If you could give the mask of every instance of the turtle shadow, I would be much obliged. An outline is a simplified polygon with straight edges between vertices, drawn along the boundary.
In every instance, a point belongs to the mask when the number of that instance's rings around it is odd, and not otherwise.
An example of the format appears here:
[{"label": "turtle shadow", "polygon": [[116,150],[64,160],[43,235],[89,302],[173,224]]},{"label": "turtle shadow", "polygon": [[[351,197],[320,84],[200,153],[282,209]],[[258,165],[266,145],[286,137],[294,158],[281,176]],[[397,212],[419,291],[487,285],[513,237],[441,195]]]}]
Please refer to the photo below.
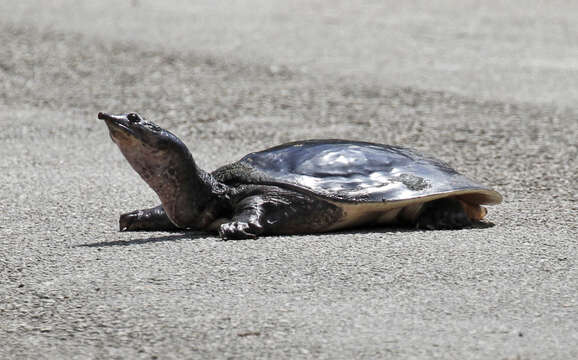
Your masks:
[{"label": "turtle shadow", "polygon": [[[212,237],[211,234],[199,231],[197,232],[188,232],[172,233],[162,236],[153,236],[145,238],[126,240],[107,241],[83,244],[75,245],[72,247],[94,247],[99,248],[103,247],[122,246],[143,245],[149,243],[155,243],[176,241],[185,240],[197,240]],[[492,228],[496,224],[485,221],[472,224],[472,225],[463,229],[428,230],[412,228],[396,227],[382,227],[378,226],[370,227],[362,227],[355,229],[351,229],[329,233],[321,234],[316,234],[319,235],[340,234],[345,235],[374,234],[378,233],[383,234],[408,233],[420,232],[443,231],[456,231],[472,229],[481,229]],[[228,243],[235,243],[235,240],[229,240]]]},{"label": "turtle shadow", "polygon": [[493,222],[487,221],[483,221],[475,223],[468,228],[472,229],[483,229],[495,227],[495,225]]},{"label": "turtle shadow", "polygon": [[75,245],[74,247],[101,247],[122,246],[143,245],[149,243],[171,242],[175,241],[184,240],[196,240],[208,237],[207,233],[199,232],[185,232],[181,233],[170,233],[169,235],[159,236],[153,236],[145,238],[126,240],[106,241],[91,243]]},{"label": "turtle shadow", "polygon": [[367,226],[354,229],[343,230],[335,233],[347,235],[364,234],[377,234],[375,233],[384,234],[406,233],[429,232],[454,232],[463,230],[484,229],[491,228],[495,226],[494,222],[485,221],[481,221],[483,222],[478,222],[466,227],[458,229],[425,229],[405,227],[385,227],[377,225],[373,226]]}]

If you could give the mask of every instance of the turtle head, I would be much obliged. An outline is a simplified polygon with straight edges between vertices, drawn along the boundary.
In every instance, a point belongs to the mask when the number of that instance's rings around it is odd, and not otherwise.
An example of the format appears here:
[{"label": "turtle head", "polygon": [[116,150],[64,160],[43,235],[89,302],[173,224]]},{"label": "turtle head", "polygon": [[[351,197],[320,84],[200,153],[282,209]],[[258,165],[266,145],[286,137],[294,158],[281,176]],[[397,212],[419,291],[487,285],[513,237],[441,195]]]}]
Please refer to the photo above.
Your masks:
[{"label": "turtle head", "polygon": [[113,115],[100,112],[97,118],[104,120],[109,130],[111,139],[116,143],[125,157],[137,173],[155,190],[166,187],[168,183],[173,182],[184,183],[180,176],[187,176],[195,165],[191,154],[183,142],[170,132],[149,121],[144,120],[138,113],[132,113]]},{"label": "turtle head", "polygon": [[[203,208],[212,202],[214,186],[215,182],[210,175],[197,168],[192,156],[185,144],[176,136],[170,132],[145,119],[136,113],[114,115],[100,112],[98,118],[105,121],[112,139],[116,143],[127,160],[133,168],[158,195],[167,214],[172,222],[178,226],[185,227],[191,225],[191,219],[199,219],[203,217],[198,214],[206,210]],[[196,208],[191,208],[191,204],[195,204]]]},{"label": "turtle head", "polygon": [[104,120],[109,129],[110,135],[112,139],[121,149],[130,147],[134,150],[137,149],[147,152],[147,157],[152,152],[157,153],[165,151],[171,151],[170,148],[181,148],[185,146],[175,135],[153,123],[144,119],[140,114],[132,112],[125,114],[115,115],[99,112],[97,118]]}]

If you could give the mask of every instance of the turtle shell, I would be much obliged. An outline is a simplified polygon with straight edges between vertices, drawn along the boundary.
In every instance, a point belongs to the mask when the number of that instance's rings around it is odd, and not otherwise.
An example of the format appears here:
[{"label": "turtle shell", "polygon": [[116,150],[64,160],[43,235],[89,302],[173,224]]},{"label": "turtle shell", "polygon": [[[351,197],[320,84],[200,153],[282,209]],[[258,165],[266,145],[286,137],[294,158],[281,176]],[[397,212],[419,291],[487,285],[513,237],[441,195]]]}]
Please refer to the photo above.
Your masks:
[{"label": "turtle shell", "polygon": [[445,196],[460,196],[469,203],[484,204],[496,204],[501,202],[502,198],[500,194],[462,175],[445,163],[407,148],[366,142],[338,140],[309,140],[289,143],[246,155],[238,162],[215,171],[217,179],[229,184],[247,183],[276,185],[294,188],[336,201],[357,202],[392,202],[423,198],[424,201]]}]

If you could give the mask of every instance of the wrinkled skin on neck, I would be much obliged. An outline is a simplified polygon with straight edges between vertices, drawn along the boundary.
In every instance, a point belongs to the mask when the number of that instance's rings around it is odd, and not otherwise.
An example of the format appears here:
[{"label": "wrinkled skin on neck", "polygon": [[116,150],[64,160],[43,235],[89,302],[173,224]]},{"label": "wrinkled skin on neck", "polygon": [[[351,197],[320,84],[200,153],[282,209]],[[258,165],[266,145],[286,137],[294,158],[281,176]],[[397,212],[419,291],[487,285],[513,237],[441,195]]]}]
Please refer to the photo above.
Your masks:
[{"label": "wrinkled skin on neck", "polygon": [[190,152],[181,140],[171,133],[141,118],[138,114],[132,113],[120,115],[112,115],[99,113],[99,118],[105,121],[109,129],[110,135],[132,167],[157,194],[170,220],[180,228],[203,228],[215,220],[218,210],[227,191],[226,186],[216,181],[213,177],[197,167]]}]

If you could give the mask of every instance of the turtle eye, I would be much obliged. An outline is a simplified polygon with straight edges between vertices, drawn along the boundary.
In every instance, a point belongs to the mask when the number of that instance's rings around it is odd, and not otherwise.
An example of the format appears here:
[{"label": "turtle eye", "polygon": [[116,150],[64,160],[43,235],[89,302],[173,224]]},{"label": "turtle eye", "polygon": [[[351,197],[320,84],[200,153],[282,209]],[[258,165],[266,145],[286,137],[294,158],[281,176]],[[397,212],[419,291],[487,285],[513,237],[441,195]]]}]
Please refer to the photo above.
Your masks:
[{"label": "turtle eye", "polygon": [[133,113],[131,113],[127,114],[127,119],[132,123],[137,123],[141,120],[140,119],[138,115],[139,114]]}]

